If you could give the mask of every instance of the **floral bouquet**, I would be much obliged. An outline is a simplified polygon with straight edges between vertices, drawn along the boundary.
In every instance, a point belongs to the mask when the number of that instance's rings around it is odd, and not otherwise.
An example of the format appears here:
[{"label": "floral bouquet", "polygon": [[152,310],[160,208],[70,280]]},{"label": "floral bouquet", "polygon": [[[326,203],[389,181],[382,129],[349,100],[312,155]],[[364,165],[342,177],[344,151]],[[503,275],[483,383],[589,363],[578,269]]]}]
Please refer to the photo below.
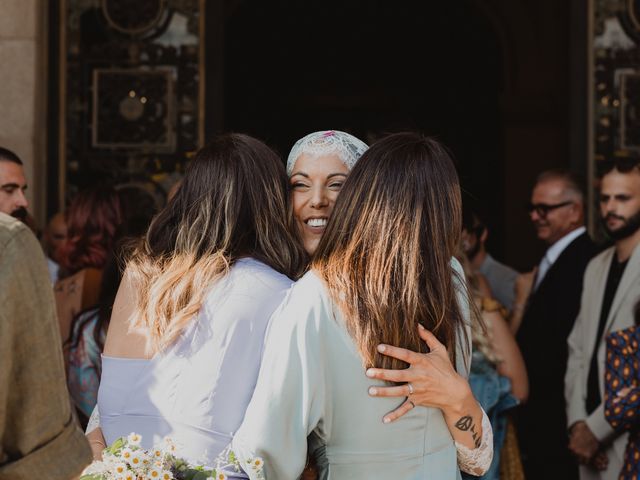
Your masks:
[{"label": "floral bouquet", "polygon": [[[177,447],[170,438],[165,438],[161,444],[155,446],[150,450],[143,449],[140,445],[142,437],[134,432],[126,437],[120,438],[104,450],[102,460],[95,461],[86,468],[81,475],[80,480],[226,480],[227,476],[222,470],[220,466],[213,468],[191,465],[183,459],[176,456]],[[242,466],[232,451],[227,449],[220,455],[225,457],[225,469],[231,468],[237,472],[241,471]],[[262,458],[255,458],[246,462],[244,469],[253,471],[257,474],[257,478],[264,479]],[[224,462],[218,460],[218,465]]]}]

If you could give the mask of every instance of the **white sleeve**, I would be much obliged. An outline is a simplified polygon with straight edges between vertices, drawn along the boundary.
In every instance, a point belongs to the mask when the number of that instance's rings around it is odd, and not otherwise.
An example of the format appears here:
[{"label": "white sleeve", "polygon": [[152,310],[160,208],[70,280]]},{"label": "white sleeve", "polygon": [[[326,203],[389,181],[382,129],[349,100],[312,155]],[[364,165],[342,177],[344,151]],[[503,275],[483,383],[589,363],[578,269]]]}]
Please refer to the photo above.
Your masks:
[{"label": "white sleeve", "polygon": [[[234,437],[232,449],[243,467],[249,460],[262,458],[265,478],[283,480],[300,478],[306,463],[307,453],[307,436],[321,423],[325,409],[325,363],[319,329],[321,323],[322,307],[314,304],[308,297],[296,301],[296,291],[295,286],[289,297],[274,315],[268,335],[258,381],[251,401],[247,409],[242,425]],[[251,479],[262,478],[251,470],[244,468]]]},{"label": "white sleeve", "polygon": [[[458,290],[458,301],[464,321],[464,326],[458,337],[456,356],[456,369],[460,375],[468,379],[471,360],[472,343],[471,322],[470,300],[462,267],[455,257],[452,261],[452,265],[457,274],[454,282]],[[459,468],[466,473],[478,476],[483,475],[490,467],[493,456],[493,434],[490,421],[483,409],[481,446],[471,449],[455,441]]]},{"label": "white sleeve", "polygon": [[100,427],[100,416],[97,404],[93,410],[89,420],[88,423],[87,427],[84,434],[88,434],[94,430]]},{"label": "white sleeve", "polygon": [[482,411],[483,415],[482,420],[482,433],[481,444],[476,448],[470,449],[462,444],[455,442],[457,453],[458,464],[461,471],[476,476],[480,476],[486,473],[491,465],[493,457],[493,434],[490,421],[483,409]]}]

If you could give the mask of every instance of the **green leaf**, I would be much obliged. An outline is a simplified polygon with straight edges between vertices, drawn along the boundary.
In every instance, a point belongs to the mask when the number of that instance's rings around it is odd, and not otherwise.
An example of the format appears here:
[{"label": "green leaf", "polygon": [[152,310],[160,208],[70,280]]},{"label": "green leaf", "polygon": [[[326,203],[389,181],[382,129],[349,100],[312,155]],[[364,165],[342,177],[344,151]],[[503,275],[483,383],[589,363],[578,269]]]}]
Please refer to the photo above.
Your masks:
[{"label": "green leaf", "polygon": [[208,472],[204,472],[200,471],[196,473],[196,474],[193,478],[193,480],[206,480],[211,476]]},{"label": "green leaf", "polygon": [[184,472],[183,475],[184,480],[205,480],[210,477],[215,475],[215,470],[205,470],[202,466],[198,467],[191,468]]},{"label": "green leaf", "polygon": [[124,437],[121,437],[116,440],[108,447],[105,449],[110,453],[116,455],[118,455],[124,446],[125,442],[125,441]]}]

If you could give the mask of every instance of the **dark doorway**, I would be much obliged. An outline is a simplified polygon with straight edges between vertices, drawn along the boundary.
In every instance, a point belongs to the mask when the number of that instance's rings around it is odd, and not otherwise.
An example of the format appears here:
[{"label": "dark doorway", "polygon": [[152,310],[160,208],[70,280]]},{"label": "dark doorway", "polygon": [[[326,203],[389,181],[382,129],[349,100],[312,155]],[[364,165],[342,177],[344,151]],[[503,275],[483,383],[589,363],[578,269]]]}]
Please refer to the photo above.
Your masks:
[{"label": "dark doorway", "polygon": [[369,143],[389,131],[416,130],[438,137],[451,149],[456,159],[464,188],[481,208],[491,213],[494,250],[502,251],[503,185],[504,158],[502,148],[500,108],[503,69],[499,42],[488,22],[472,0],[447,1],[390,2],[365,0],[310,2],[284,0],[276,2],[243,1],[232,3],[232,10],[226,12],[224,26],[224,75],[222,124],[215,129],[245,132],[266,140],[285,157],[295,140],[312,131],[326,129],[347,130]]}]

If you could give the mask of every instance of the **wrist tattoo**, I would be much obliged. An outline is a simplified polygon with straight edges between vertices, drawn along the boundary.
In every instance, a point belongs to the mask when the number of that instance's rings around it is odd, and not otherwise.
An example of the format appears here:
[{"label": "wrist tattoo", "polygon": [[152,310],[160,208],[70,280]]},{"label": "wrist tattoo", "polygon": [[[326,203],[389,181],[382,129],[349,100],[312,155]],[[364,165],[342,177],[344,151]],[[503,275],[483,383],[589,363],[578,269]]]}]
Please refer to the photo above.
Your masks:
[{"label": "wrist tattoo", "polygon": [[467,415],[462,417],[455,423],[455,427],[462,431],[470,431],[473,439],[474,444],[476,448],[480,447],[481,441],[479,434],[477,433],[475,424],[472,417],[469,415]]}]

